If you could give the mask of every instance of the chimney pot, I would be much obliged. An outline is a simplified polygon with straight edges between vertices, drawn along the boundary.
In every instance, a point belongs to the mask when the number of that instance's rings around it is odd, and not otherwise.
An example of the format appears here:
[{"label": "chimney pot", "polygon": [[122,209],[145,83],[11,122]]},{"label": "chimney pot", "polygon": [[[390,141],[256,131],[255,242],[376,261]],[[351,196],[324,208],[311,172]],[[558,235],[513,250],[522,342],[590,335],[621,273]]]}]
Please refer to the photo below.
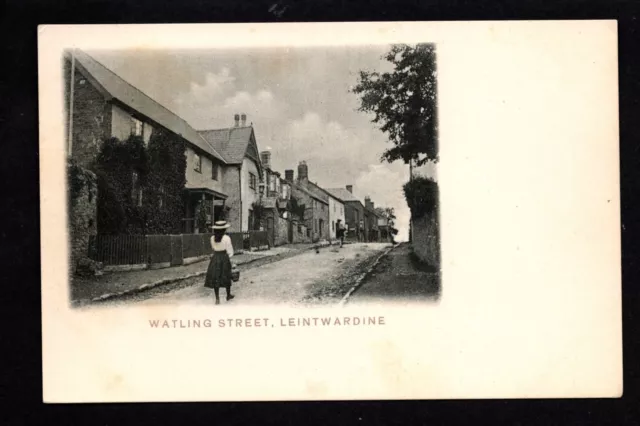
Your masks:
[{"label": "chimney pot", "polygon": [[262,164],[266,169],[270,169],[271,167],[270,162],[271,152],[269,151],[262,151],[260,155]]},{"label": "chimney pot", "polygon": [[235,128],[239,126],[239,122],[240,118],[239,114],[235,114],[234,117]]},{"label": "chimney pot", "polygon": [[246,121],[247,117],[246,114],[242,114],[241,117],[241,124],[243,127],[246,126]]},{"label": "chimney pot", "polygon": [[346,189],[351,193],[353,193],[353,186],[351,185],[346,185]]},{"label": "chimney pot", "polygon": [[301,161],[298,166],[298,180],[300,181],[307,180],[308,178],[308,165],[307,167],[306,161]]},{"label": "chimney pot", "polygon": [[288,169],[290,170],[285,170],[285,179],[291,182],[293,182],[294,178],[294,170]]}]

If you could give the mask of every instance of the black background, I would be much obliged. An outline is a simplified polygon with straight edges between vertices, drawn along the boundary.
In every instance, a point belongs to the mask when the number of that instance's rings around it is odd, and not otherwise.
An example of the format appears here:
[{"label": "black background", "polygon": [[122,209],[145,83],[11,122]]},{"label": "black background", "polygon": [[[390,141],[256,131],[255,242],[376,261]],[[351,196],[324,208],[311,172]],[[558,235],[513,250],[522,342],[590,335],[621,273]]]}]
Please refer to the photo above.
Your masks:
[{"label": "black background", "polygon": [[[640,76],[638,65],[640,50],[640,3],[636,1],[496,1],[492,2],[380,0],[343,1],[335,0],[297,1],[291,0],[219,1],[117,0],[53,1],[9,0],[3,3],[2,110],[0,129],[0,204],[4,219],[0,225],[0,296],[4,329],[2,351],[4,360],[0,396],[0,424],[86,424],[91,425],[150,424],[305,424],[312,423],[333,424],[348,423],[383,425],[497,424],[518,425],[640,425],[638,392],[639,330],[637,326],[640,305],[637,275],[638,246],[636,237],[640,144]],[[619,32],[620,142],[622,212],[624,354],[624,395],[622,399],[558,400],[299,402],[281,403],[128,404],[42,405],[40,282],[40,238],[37,77],[37,24],[257,22],[461,20],[526,20],[530,19],[617,19]],[[236,369],[239,376],[244,373],[230,361],[212,360],[214,367]],[[599,179],[594,169],[593,179]]]}]

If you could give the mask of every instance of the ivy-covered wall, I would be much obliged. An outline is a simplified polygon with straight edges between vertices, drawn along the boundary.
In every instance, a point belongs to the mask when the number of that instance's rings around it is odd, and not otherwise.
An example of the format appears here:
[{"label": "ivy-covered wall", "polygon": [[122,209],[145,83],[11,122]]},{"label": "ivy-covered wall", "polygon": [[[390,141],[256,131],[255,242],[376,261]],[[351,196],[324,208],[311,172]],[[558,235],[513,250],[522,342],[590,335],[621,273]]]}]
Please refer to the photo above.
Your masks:
[{"label": "ivy-covered wall", "polygon": [[96,235],[97,207],[97,199],[98,191],[96,179],[96,175],[92,172],[78,165],[76,161],[70,160],[67,165],[67,171],[68,183],[67,187],[68,195],[68,223],[70,235],[70,265],[71,273],[75,273],[78,262],[82,259],[88,257],[89,243],[91,236]]},{"label": "ivy-covered wall", "polygon": [[404,185],[404,191],[406,200],[411,212],[411,227],[412,237],[411,242],[413,250],[420,260],[432,266],[440,267],[440,242],[439,219],[438,215],[439,211],[439,191],[437,182],[425,177],[419,176]]},{"label": "ivy-covered wall", "polygon": [[124,142],[112,137],[104,142],[95,164],[99,190],[98,205],[98,233],[103,234],[159,234],[180,233],[183,214],[183,191],[185,184],[185,143],[183,139],[161,128],[156,128],[151,135],[148,148],[140,137],[132,136]]}]

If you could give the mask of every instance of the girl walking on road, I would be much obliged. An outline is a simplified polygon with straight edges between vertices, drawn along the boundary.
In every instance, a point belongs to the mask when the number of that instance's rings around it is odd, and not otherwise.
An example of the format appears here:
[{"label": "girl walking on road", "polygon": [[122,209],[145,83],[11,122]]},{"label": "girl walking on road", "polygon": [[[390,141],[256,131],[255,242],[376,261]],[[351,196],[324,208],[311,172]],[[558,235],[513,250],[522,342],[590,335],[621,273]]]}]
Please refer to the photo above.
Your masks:
[{"label": "girl walking on road", "polygon": [[213,251],[213,256],[208,267],[204,286],[208,288],[213,288],[215,295],[215,305],[220,304],[219,295],[220,286],[226,288],[226,301],[232,300],[235,296],[231,294],[230,289],[232,281],[232,266],[230,258],[234,255],[233,247],[230,237],[226,234],[226,230],[231,226],[225,221],[216,221],[213,227],[213,236],[211,239],[211,244]]}]

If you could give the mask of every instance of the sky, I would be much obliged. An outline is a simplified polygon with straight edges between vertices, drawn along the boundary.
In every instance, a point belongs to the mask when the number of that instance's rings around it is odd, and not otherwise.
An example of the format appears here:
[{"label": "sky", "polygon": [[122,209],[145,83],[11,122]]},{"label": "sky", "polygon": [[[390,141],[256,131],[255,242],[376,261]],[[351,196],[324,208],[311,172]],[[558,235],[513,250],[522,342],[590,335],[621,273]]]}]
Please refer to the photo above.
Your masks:
[{"label": "sky", "polygon": [[[284,174],[285,169],[297,170],[298,163],[303,160],[307,162],[310,180],[325,188],[352,186],[354,194],[363,201],[368,194],[377,207],[394,207],[396,214],[397,240],[407,240],[410,214],[401,187],[409,178],[409,167],[399,161],[391,164],[379,161],[382,152],[392,145],[371,121],[372,116],[358,111],[359,98],[349,91],[357,82],[359,70],[391,71],[391,65],[381,57],[390,46],[364,47],[288,48],[190,50],[162,50],[88,51],[92,56],[123,78],[184,119],[197,130],[214,129],[234,126],[233,114],[247,114],[247,123],[253,123],[259,150],[271,150],[272,168]],[[420,171],[429,176],[435,176],[435,170],[430,165]]]}]

